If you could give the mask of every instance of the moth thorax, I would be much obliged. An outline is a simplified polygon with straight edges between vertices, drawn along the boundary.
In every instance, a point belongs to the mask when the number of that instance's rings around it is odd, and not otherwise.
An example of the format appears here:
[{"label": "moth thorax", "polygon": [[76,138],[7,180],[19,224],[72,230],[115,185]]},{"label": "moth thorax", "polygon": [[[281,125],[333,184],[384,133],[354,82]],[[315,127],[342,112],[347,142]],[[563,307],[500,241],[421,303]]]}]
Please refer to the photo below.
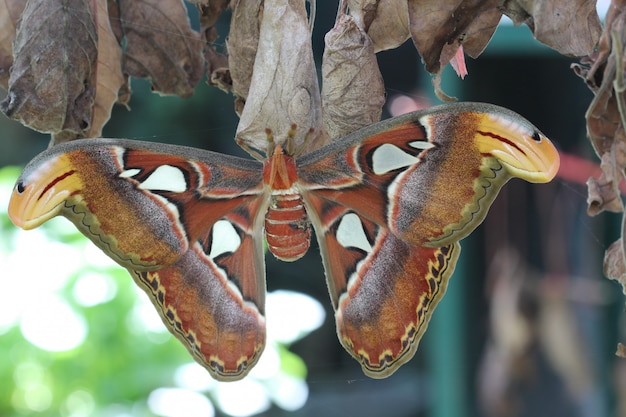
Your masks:
[{"label": "moth thorax", "polygon": [[303,201],[299,194],[273,194],[271,200],[265,219],[265,234],[269,249],[278,259],[285,261],[294,261],[302,257],[307,251],[310,245],[311,231],[310,225]]}]

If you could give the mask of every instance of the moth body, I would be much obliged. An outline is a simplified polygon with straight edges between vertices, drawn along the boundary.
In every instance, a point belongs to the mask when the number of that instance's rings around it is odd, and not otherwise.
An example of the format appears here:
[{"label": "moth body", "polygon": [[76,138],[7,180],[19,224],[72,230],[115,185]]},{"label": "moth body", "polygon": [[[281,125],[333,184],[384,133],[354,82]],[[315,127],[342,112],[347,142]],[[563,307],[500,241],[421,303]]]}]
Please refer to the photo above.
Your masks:
[{"label": "moth body", "polygon": [[282,148],[278,146],[271,157],[264,164],[264,183],[271,190],[269,207],[265,217],[265,234],[269,250],[279,259],[286,261],[294,261],[301,258],[307,252],[310,245],[311,233],[311,227],[302,197],[295,186],[297,176],[295,160],[292,156],[285,154]]}]

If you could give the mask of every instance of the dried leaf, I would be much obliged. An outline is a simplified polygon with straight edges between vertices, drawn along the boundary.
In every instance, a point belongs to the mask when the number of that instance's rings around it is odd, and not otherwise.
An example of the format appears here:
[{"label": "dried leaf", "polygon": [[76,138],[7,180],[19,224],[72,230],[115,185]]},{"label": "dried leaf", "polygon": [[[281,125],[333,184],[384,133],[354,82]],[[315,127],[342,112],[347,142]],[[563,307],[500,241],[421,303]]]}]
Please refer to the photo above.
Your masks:
[{"label": "dried leaf", "polygon": [[409,28],[409,22],[408,5],[407,0],[349,0],[348,5],[351,15],[356,19],[360,27],[364,28],[370,37],[374,47],[375,52],[395,48],[401,45],[410,37]]},{"label": "dried leaf", "polygon": [[193,89],[202,77],[203,71],[202,42],[200,33],[191,29],[187,14],[187,10],[182,0],[134,0],[119,2],[122,25],[126,38],[124,71],[131,76],[151,79],[155,91],[164,95],[170,94],[187,97],[193,94]]},{"label": "dried leaf", "polygon": [[589,178],[587,182],[588,190],[588,196],[587,200],[588,206],[587,210],[589,215],[594,216],[606,210],[613,212],[622,212],[624,208],[621,197],[619,188],[619,184],[622,179],[621,175],[616,169],[616,165],[613,152],[608,152],[602,155],[601,170],[603,171],[599,179]]},{"label": "dried leaf", "polygon": [[527,24],[533,32],[536,39],[565,55],[572,56],[578,56],[591,55],[602,30],[599,17],[597,13],[595,0],[505,0],[502,6],[503,13],[512,19],[515,24]]},{"label": "dried leaf", "polygon": [[200,25],[205,44],[204,53],[204,57],[207,64],[206,72],[207,76],[208,84],[216,86],[226,92],[230,92],[232,85],[232,80],[228,68],[228,58],[217,50],[213,44],[218,37],[216,26],[215,26],[223,10],[228,7],[229,0],[209,1],[207,5],[201,2],[197,5],[200,16]]},{"label": "dried leaf", "polygon": [[[613,0],[606,17],[604,30],[599,40],[596,53],[584,59],[582,65],[573,66],[576,73],[582,77],[595,95],[586,114],[588,136],[596,152],[601,159],[602,174],[598,180],[589,178],[588,212],[593,215],[603,210],[623,211],[624,207],[619,190],[619,184],[624,178],[626,163],[626,133],[624,129],[626,125],[626,83],[624,71],[626,66],[625,58],[626,32],[626,0]],[[612,244],[605,253],[603,268],[605,276],[621,283],[626,294],[626,269],[625,246],[626,218],[622,219],[621,238]],[[576,22],[569,22],[570,27],[576,27]],[[623,346],[617,351],[623,353]]]},{"label": "dried leaf", "polygon": [[624,97],[624,49],[626,16],[624,5],[620,7],[612,7],[607,16],[605,32],[601,36],[597,53],[593,58],[591,69],[580,65],[574,67],[575,71],[584,78],[587,84],[595,94],[586,115],[588,136],[596,152],[601,159],[602,174],[599,179],[590,178],[588,182],[588,213],[593,216],[604,210],[619,212],[624,210],[619,188],[626,165],[626,133],[623,128],[626,118],[619,106]]},{"label": "dried leaf", "polygon": [[[259,44],[248,97],[237,130],[237,140],[242,146],[266,152],[269,147],[265,129],[270,128],[275,136],[275,143],[284,145],[288,135],[293,135],[293,144],[297,149],[306,141],[305,150],[311,150],[320,146],[326,141],[322,129],[320,96],[312,50],[306,9],[303,0],[265,0],[260,30]],[[296,125],[296,130],[292,131],[291,126]],[[309,134],[309,129],[313,129],[313,133]]]},{"label": "dried leaf", "polygon": [[[262,13],[262,0],[251,0],[245,1],[235,0],[232,5],[232,14],[229,37],[227,43],[229,66],[233,92],[238,99],[244,102],[248,96],[251,81],[259,42],[260,24]],[[241,114],[241,110],[237,110],[238,114]]]},{"label": "dried leaf", "polygon": [[107,8],[109,15],[109,19],[111,28],[116,38],[120,44],[122,43],[124,36],[120,14],[119,0],[107,0]]},{"label": "dried leaf", "polygon": [[96,75],[95,98],[91,125],[89,130],[85,133],[84,137],[97,137],[101,136],[103,127],[110,118],[113,105],[118,101],[118,95],[121,88],[126,81],[122,72],[122,50],[114,34],[109,21],[109,16],[107,6],[107,0],[96,0],[96,9],[94,12],[96,19],[98,35],[98,57],[96,69]]},{"label": "dried leaf", "polygon": [[215,86],[223,91],[229,93],[232,91],[232,86],[233,82],[229,68],[229,62],[227,56],[218,52],[212,47],[207,47],[205,50],[204,55],[207,65],[207,85]]},{"label": "dried leaf", "polygon": [[222,13],[229,5],[229,0],[216,0],[208,2],[198,2],[197,7],[199,12],[201,29],[208,44],[213,43],[217,38],[216,24]]},{"label": "dried leaf", "polygon": [[[340,9],[338,12],[337,20],[342,19],[348,9],[350,15],[355,21],[357,25],[367,31],[372,22],[375,20],[378,14],[378,8],[382,6],[383,1],[379,0],[345,0],[340,3]],[[403,0],[405,4],[406,0]]]},{"label": "dried leaf", "polygon": [[[624,131],[620,126],[622,119],[614,92],[614,83],[618,74],[622,73],[624,66],[624,55],[626,15],[626,2],[622,0],[613,1],[612,6],[607,14],[605,29],[600,38],[597,52],[591,57],[583,60],[583,64],[591,62],[590,69],[580,65],[572,66],[576,73],[585,79],[586,83],[595,95],[586,114],[588,136],[596,152],[599,157],[611,151],[614,139],[620,130]],[[612,33],[615,33],[616,40],[622,47],[613,47]]]},{"label": "dried leaf", "polygon": [[95,78],[94,69],[97,57],[97,37],[95,24],[87,0],[29,0],[26,5],[15,37],[14,48],[15,61],[11,71],[8,96],[0,105],[1,110],[9,117],[20,121],[25,125],[42,132],[57,132],[66,130],[80,134],[90,127]]},{"label": "dried leaf", "polygon": [[606,250],[604,259],[603,272],[606,277],[612,280],[615,280],[621,283],[624,291],[626,294],[626,264],[624,248],[624,240],[621,238],[616,241]]},{"label": "dried leaf", "polygon": [[322,76],[323,86],[322,90],[323,118],[326,131],[331,138],[337,138],[379,121],[385,100],[384,82],[380,73],[373,45],[368,35],[357,24],[351,16],[344,16],[333,29],[325,35],[325,47],[322,66]]},{"label": "dried leaf", "polygon": [[0,87],[8,89],[9,74],[9,70],[13,62],[13,40],[15,36],[17,23],[20,16],[26,4],[26,0],[5,0],[0,2]]},{"label": "dried leaf", "polygon": [[498,7],[501,0],[408,0],[408,6],[411,37],[423,60],[427,71],[431,73],[438,73],[455,55],[460,45],[463,45],[465,53],[474,58],[478,57],[482,52],[491,38],[498,24],[502,14]]}]

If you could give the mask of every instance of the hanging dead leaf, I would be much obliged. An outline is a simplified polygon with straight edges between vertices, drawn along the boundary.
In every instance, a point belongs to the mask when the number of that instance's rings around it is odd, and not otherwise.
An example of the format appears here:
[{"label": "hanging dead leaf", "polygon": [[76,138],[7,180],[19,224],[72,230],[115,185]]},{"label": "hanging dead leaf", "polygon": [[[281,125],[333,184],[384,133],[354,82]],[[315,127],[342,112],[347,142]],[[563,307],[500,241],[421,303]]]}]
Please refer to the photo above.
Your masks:
[{"label": "hanging dead leaf", "polygon": [[[611,152],[614,139],[620,130],[624,130],[620,126],[622,118],[619,111],[617,99],[614,93],[614,83],[618,74],[622,74],[624,69],[624,55],[623,46],[626,40],[625,32],[626,22],[626,1],[618,0],[613,3],[606,16],[606,27],[599,40],[597,52],[589,58],[584,59],[581,65],[573,65],[573,69],[579,76],[583,77],[586,83],[595,95],[586,114],[588,136],[597,154],[600,158],[606,153]],[[615,47],[612,37],[621,46]],[[586,66],[590,63],[590,69]]]},{"label": "hanging dead leaf", "polygon": [[617,212],[622,212],[624,209],[619,188],[619,184],[622,180],[622,176],[616,169],[616,165],[613,152],[607,152],[602,155],[601,167],[602,171],[600,178],[589,178],[587,182],[588,190],[588,197],[587,199],[588,207],[587,211],[589,215],[594,216],[604,211]]},{"label": "hanging dead leaf", "polygon": [[502,14],[498,7],[501,0],[408,0],[409,21],[411,37],[423,60],[427,71],[431,73],[438,73],[455,55],[460,45],[463,45],[465,53],[474,58],[480,55],[493,35],[498,24]]},{"label": "hanging dead leaf", "polygon": [[206,71],[208,84],[215,86],[226,92],[230,92],[232,85],[232,80],[228,68],[228,58],[217,50],[213,44],[218,37],[216,24],[223,10],[228,7],[229,0],[220,0],[209,2],[198,2],[197,7],[199,12],[201,32],[205,42],[204,55],[207,66]]},{"label": "hanging dead leaf", "polygon": [[626,18],[624,6],[626,2],[619,0],[623,7],[612,7],[607,15],[606,28],[600,39],[597,54],[583,62],[592,64],[590,68],[585,65],[577,65],[573,66],[576,73],[585,79],[586,83],[595,95],[586,114],[588,136],[597,154],[601,159],[602,175],[598,179],[590,178],[588,182],[588,213],[593,216],[605,210],[620,212],[624,209],[618,186],[623,179],[626,162],[626,134],[624,127],[626,105],[622,104],[626,87],[624,80],[624,49]]},{"label": "hanging dead leaf", "polygon": [[86,0],[28,0],[15,36],[14,49],[15,61],[12,67],[7,98],[0,104],[0,108],[7,116],[41,132],[58,132],[64,130],[81,133],[88,129],[91,123],[95,77],[94,69],[97,57],[97,35],[94,20]]},{"label": "hanging dead leaf", "polygon": [[603,272],[606,277],[610,279],[615,280],[621,283],[624,291],[626,294],[626,264],[623,239],[618,239],[606,250],[604,259]]},{"label": "hanging dead leaf", "polygon": [[13,40],[15,36],[17,23],[20,16],[26,4],[26,0],[5,0],[0,3],[0,87],[8,89],[9,70],[13,62]]},{"label": "hanging dead leaf", "polygon": [[119,43],[121,44],[123,40],[124,36],[124,32],[122,26],[120,14],[120,9],[118,0],[107,0],[107,9],[109,14],[109,18],[111,29]]},{"label": "hanging dead leaf", "polygon": [[408,5],[407,0],[349,0],[347,3],[351,14],[370,37],[375,51],[377,52],[398,47],[410,37],[409,28],[409,24]]},{"label": "hanging dead leaf", "polygon": [[517,24],[527,24],[537,40],[565,55],[572,56],[583,56],[592,54],[602,30],[599,17],[597,13],[595,0],[504,0],[502,7],[503,12]]},{"label": "hanging dead leaf", "polygon": [[[265,0],[261,24],[259,42],[248,97],[237,130],[237,142],[248,148],[252,148],[265,152],[268,145],[266,129],[271,128],[277,144],[284,144],[288,134],[293,133],[295,147],[305,146],[305,150],[311,150],[323,145],[326,140],[322,128],[320,95],[312,51],[307,12],[303,0]],[[290,128],[296,126],[295,132]],[[307,133],[313,128],[313,133]],[[308,141],[303,145],[306,137]]]},{"label": "hanging dead leaf", "polygon": [[[251,81],[259,42],[260,28],[262,15],[262,0],[252,0],[244,1],[236,0],[232,2],[232,15],[229,36],[227,40],[228,57],[230,74],[232,81],[232,88],[234,96],[244,104],[248,96]],[[242,103],[236,110],[240,116],[244,106]]]},{"label": "hanging dead leaf", "polygon": [[113,105],[118,101],[118,95],[121,88],[126,82],[122,72],[122,50],[114,34],[110,24],[107,6],[107,0],[96,0],[95,4],[96,8],[95,12],[98,35],[98,57],[96,69],[96,74],[95,99],[93,111],[92,122],[89,130],[85,133],[84,137],[100,137],[104,126],[110,118]]},{"label": "hanging dead leaf", "polygon": [[379,68],[373,45],[368,35],[357,24],[351,16],[344,16],[325,37],[325,47],[322,66],[322,92],[323,120],[326,131],[331,138],[337,138],[379,121],[385,100],[384,83]]},{"label": "hanging dead leaf", "polygon": [[[604,210],[619,212],[625,210],[618,186],[624,178],[626,163],[626,91],[625,71],[626,19],[626,0],[613,0],[606,17],[605,27],[599,39],[597,51],[588,58],[583,59],[582,64],[573,66],[574,71],[583,78],[595,96],[586,112],[587,133],[594,150],[601,159],[602,174],[599,179],[590,178],[588,182],[588,213],[594,215]],[[621,237],[605,251],[603,270],[605,276],[621,283],[626,294],[626,252],[625,248],[626,218],[622,219]],[[573,28],[577,26],[574,21],[567,24]],[[623,346],[619,345],[617,350],[623,354]],[[575,16],[585,16],[585,13],[579,12]]]},{"label": "hanging dead leaf", "polygon": [[[380,0],[345,0],[340,3],[340,8],[337,14],[337,21],[341,19],[345,14],[349,14],[363,30],[367,31],[370,25],[376,18],[378,14],[378,9],[383,2]],[[406,4],[406,0],[402,0],[404,1]]]},{"label": "hanging dead leaf", "polygon": [[126,39],[124,71],[131,76],[151,79],[154,91],[166,95],[170,94],[186,97],[192,96],[195,86],[202,77],[203,71],[202,43],[200,33],[191,29],[187,14],[187,10],[182,0],[134,0],[119,2],[122,25]]}]

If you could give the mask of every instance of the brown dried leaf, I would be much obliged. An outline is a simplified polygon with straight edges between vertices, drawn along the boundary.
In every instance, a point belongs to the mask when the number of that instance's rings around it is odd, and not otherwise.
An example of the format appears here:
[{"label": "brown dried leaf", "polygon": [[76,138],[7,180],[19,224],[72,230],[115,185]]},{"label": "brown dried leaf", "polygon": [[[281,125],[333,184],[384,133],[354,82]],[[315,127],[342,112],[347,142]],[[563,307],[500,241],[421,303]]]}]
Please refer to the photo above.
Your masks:
[{"label": "brown dried leaf", "polygon": [[198,2],[197,6],[200,17],[200,26],[206,40],[209,44],[213,43],[217,38],[217,34],[215,26],[222,13],[229,5],[229,0],[216,0],[208,2]]},{"label": "brown dried leaf", "polygon": [[[338,12],[338,20],[343,18],[344,13],[345,15],[348,10],[351,17],[355,20],[358,25],[366,31],[368,30],[370,25],[376,18],[378,14],[378,8],[387,0],[346,0],[341,2],[340,9]],[[405,4],[407,0],[403,0]]]},{"label": "brown dried leaf", "polygon": [[[597,53],[590,58],[583,61],[583,63],[591,62],[591,67],[587,68],[580,65],[573,66],[576,73],[585,79],[586,83],[595,95],[586,114],[588,136],[598,156],[602,157],[605,153],[611,152],[615,136],[621,131],[623,136],[622,119],[614,92],[614,82],[618,73],[624,69],[624,52],[623,47],[626,43],[625,29],[626,25],[626,2],[622,0],[615,0],[607,13],[605,29],[599,40]],[[617,36],[615,40],[621,43],[621,47],[613,47],[612,32]]]},{"label": "brown dried leaf", "polygon": [[232,83],[233,83],[229,67],[229,62],[227,56],[218,52],[214,47],[206,47],[205,50],[204,55],[207,65],[207,85],[215,86],[225,92],[230,93],[232,89]]},{"label": "brown dried leaf", "polygon": [[322,93],[323,120],[326,131],[331,139],[337,138],[379,121],[385,100],[384,82],[380,73],[373,45],[369,37],[357,24],[351,16],[344,16],[333,29],[325,35],[325,47],[322,66],[322,80],[323,84]]},{"label": "brown dried leaf", "polygon": [[602,30],[599,17],[597,13],[595,0],[505,0],[502,6],[503,12],[517,24],[527,24],[537,40],[543,43],[565,55],[574,56],[582,56],[591,54],[597,42]]},{"label": "brown dried leaf", "polygon": [[203,34],[205,44],[204,53],[204,57],[207,64],[206,72],[207,76],[208,84],[216,86],[226,92],[230,92],[232,85],[232,80],[228,68],[228,58],[217,50],[213,44],[218,36],[216,26],[215,26],[223,10],[228,7],[229,0],[220,0],[216,1],[212,1],[207,4],[201,2],[197,4],[200,16],[201,33]]},{"label": "brown dried leaf", "polygon": [[[624,176],[626,165],[626,133],[623,129],[626,125],[626,84],[624,70],[626,66],[625,58],[626,32],[626,0],[613,0],[606,18],[604,31],[600,37],[597,52],[590,57],[583,60],[583,65],[572,66],[576,73],[583,78],[595,95],[586,114],[588,136],[596,152],[601,158],[602,173],[599,179],[589,179],[588,212],[593,215],[603,210],[623,211],[624,207],[618,187]],[[626,218],[623,217],[621,238],[612,244],[605,253],[603,269],[605,276],[621,283],[626,294],[626,263],[624,243],[624,237],[626,230]],[[568,23],[575,28],[575,23]],[[587,67],[588,62],[591,66]]]},{"label": "brown dried leaf", "polygon": [[[245,147],[257,149],[264,152],[268,151],[268,142],[265,129],[270,128],[275,136],[275,143],[284,144],[289,134],[293,132],[295,148],[299,148],[307,137],[305,150],[312,150],[322,145],[326,141],[322,129],[320,96],[312,50],[306,9],[303,0],[266,0],[260,30],[259,45],[248,96],[237,130],[237,141]],[[296,131],[290,132],[295,123]],[[313,133],[308,135],[309,129],[313,129]]]},{"label": "brown dried leaf", "polygon": [[151,79],[155,91],[164,95],[174,94],[183,97],[191,97],[194,88],[201,78],[203,73],[202,40],[199,32],[192,30],[189,24],[186,8],[182,0],[134,0],[119,2],[122,25],[126,38],[124,71],[131,76]]},{"label": "brown dried leaf", "polygon": [[616,241],[606,250],[604,259],[603,272],[606,277],[612,280],[615,280],[621,283],[624,291],[626,294],[626,262],[624,248],[624,240],[621,238]]},{"label": "brown dried leaf", "polygon": [[26,5],[15,37],[14,48],[15,61],[11,71],[8,96],[0,105],[1,110],[9,117],[19,121],[25,125],[42,132],[57,132],[66,130],[80,134],[90,127],[95,77],[94,67],[97,57],[97,37],[95,24],[87,0],[29,0]]},{"label": "brown dried leaf", "polygon": [[588,213],[593,216],[605,210],[618,212],[624,209],[620,194],[619,187],[626,165],[626,133],[623,126],[626,118],[620,109],[620,101],[624,101],[624,55],[626,14],[624,4],[620,8],[615,1],[607,16],[605,32],[601,36],[597,53],[590,69],[580,65],[574,67],[576,73],[583,77],[595,96],[590,105],[586,115],[588,136],[596,152],[601,159],[602,176],[598,179],[590,178],[588,182]]},{"label": "brown dried leaf", "polygon": [[[248,96],[259,40],[260,28],[262,13],[263,0],[246,0],[248,1],[234,0],[232,6],[232,15],[229,36],[227,41],[228,59],[233,92],[239,100],[245,102]],[[237,114],[242,114],[239,110]]]},{"label": "brown dried leaf", "polygon": [[351,15],[356,19],[360,27],[364,28],[370,37],[376,52],[384,50],[396,48],[406,41],[410,37],[409,28],[409,17],[407,0],[349,0],[348,5]]},{"label": "brown dried leaf", "polygon": [[26,0],[5,0],[0,2],[0,87],[8,89],[9,74],[9,70],[13,62],[13,42],[16,32],[16,28],[18,20],[26,4]]},{"label": "brown dried leaf", "polygon": [[616,165],[613,152],[608,152],[603,154],[601,164],[602,173],[599,179],[589,178],[587,182],[588,190],[588,196],[587,200],[588,206],[588,214],[594,216],[606,210],[613,212],[622,212],[624,209],[619,188],[619,184],[622,179],[621,175],[616,169]]},{"label": "brown dried leaf", "polygon": [[103,127],[110,118],[113,105],[118,101],[118,95],[121,88],[126,81],[122,72],[122,50],[114,34],[109,21],[109,16],[107,8],[107,0],[96,0],[94,15],[96,19],[98,34],[98,59],[96,69],[96,80],[94,105],[91,125],[88,131],[84,135],[84,137],[97,137],[101,136]]},{"label": "brown dried leaf", "polygon": [[502,14],[498,7],[501,0],[408,0],[408,6],[411,37],[425,64],[426,70],[432,73],[438,73],[450,60],[456,53],[459,46],[463,45],[464,51],[470,56],[475,58],[480,55],[491,38],[497,26]]},{"label": "brown dried leaf", "polygon": [[117,40],[121,44],[124,37],[124,33],[121,22],[119,2],[118,0],[107,0],[107,8],[109,15],[110,25],[113,32]]}]

